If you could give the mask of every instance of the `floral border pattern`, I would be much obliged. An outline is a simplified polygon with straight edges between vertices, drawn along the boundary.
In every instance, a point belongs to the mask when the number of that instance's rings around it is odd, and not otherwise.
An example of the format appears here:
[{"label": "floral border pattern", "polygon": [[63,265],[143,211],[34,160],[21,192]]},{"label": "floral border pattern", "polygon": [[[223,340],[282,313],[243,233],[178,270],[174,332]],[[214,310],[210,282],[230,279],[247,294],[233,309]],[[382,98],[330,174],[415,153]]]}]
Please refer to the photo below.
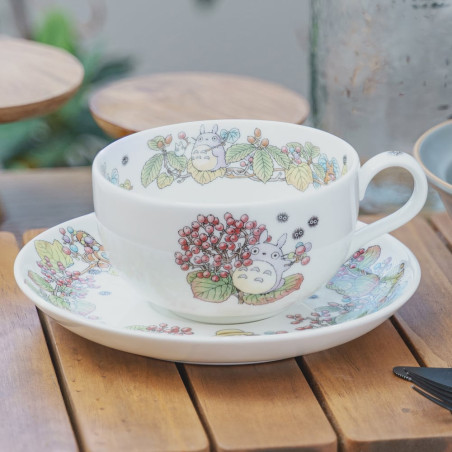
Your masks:
[{"label": "floral border pattern", "polygon": [[270,182],[285,182],[303,192],[310,186],[317,188],[333,182],[347,172],[346,156],[343,157],[342,170],[335,157],[329,158],[326,153],[321,153],[320,148],[310,142],[289,142],[281,148],[271,144],[268,138],[263,137],[261,129],[255,127],[253,136],[247,136],[246,141],[240,141],[241,134],[239,128],[223,129],[219,132],[217,124],[208,132],[203,124],[197,137],[187,137],[185,131],[178,132],[176,140],[171,133],[165,137],[160,135],[154,137],[148,141],[148,147],[155,152],[144,164],[141,171],[141,185],[146,188],[155,182],[159,189],[163,189],[176,182],[181,183],[190,178],[203,186],[219,178],[237,179],[244,178],[265,183]]}]

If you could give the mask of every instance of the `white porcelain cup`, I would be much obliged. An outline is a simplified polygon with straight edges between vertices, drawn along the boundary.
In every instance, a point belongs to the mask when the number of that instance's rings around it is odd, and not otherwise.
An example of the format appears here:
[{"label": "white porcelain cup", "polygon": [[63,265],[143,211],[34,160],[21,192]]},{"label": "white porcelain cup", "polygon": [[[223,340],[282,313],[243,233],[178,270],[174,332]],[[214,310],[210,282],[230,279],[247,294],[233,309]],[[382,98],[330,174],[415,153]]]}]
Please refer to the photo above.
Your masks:
[{"label": "white porcelain cup", "polygon": [[[400,226],[416,215],[425,203],[427,192],[426,177],[417,162],[409,155],[397,152],[385,152],[374,157],[361,168],[357,153],[347,142],[326,132],[303,126],[260,120],[220,120],[177,124],[136,133],[110,144],[97,155],[93,165],[94,206],[102,239],[116,268],[129,280],[132,287],[146,296],[153,305],[195,320],[214,323],[240,323],[266,318],[283,310],[296,300],[308,297],[329,280],[348,258],[360,260],[359,249],[379,236]],[[397,211],[367,226],[356,229],[359,205],[368,184],[375,174],[388,167],[403,167],[413,175],[414,189],[409,201]]]}]

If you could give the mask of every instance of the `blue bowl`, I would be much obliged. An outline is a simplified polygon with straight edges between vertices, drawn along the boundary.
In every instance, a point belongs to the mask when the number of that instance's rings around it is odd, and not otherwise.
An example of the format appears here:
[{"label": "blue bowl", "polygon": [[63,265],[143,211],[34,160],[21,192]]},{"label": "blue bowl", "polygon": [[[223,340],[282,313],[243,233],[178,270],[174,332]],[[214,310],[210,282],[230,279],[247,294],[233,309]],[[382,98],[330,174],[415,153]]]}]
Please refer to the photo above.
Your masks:
[{"label": "blue bowl", "polygon": [[413,154],[419,163],[423,168],[430,183],[438,192],[450,217],[452,218],[452,119],[451,120],[441,123],[425,132],[415,143]]}]

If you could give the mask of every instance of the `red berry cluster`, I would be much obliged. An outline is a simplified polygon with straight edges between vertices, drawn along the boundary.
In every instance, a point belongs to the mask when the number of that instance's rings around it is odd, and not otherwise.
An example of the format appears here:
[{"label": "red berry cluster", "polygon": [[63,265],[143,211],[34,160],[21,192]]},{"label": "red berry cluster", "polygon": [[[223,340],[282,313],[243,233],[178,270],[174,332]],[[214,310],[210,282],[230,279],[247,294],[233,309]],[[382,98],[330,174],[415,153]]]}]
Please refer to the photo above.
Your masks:
[{"label": "red berry cluster", "polygon": [[192,330],[192,328],[188,327],[170,326],[168,324],[164,323],[160,323],[159,325],[151,325],[146,327],[146,330],[151,332],[160,333],[164,333],[174,335],[190,335],[194,334]]},{"label": "red berry cluster", "polygon": [[362,248],[361,248],[353,254],[351,261],[350,268],[356,268],[357,265],[356,262],[361,262],[363,261],[365,257],[363,255],[365,252],[366,251]]},{"label": "red berry cluster", "polygon": [[54,295],[69,296],[72,298],[85,298],[87,295],[87,289],[92,288],[99,288],[95,285],[94,278],[90,275],[81,276],[83,275],[78,271],[74,271],[66,270],[62,262],[58,261],[55,266],[46,255],[43,261],[38,261],[37,263],[46,282],[54,286]]},{"label": "red berry cluster", "polygon": [[160,149],[162,149],[167,145],[171,144],[172,140],[173,140],[172,135],[168,135],[165,137],[161,137],[161,138],[157,143],[157,147]]},{"label": "red berry cluster", "polygon": [[[244,214],[239,218],[234,218],[232,214],[228,212],[224,214],[224,223],[220,222],[219,218],[212,214],[206,215],[198,215],[197,220],[192,222],[191,226],[186,226],[178,231],[180,237],[178,242],[181,248],[181,252],[175,252],[175,261],[183,271],[196,270],[198,278],[209,278],[216,283],[222,278],[227,278],[234,268],[252,265],[251,254],[248,247],[258,243],[260,236],[266,229],[265,225],[258,225],[256,221],[250,221],[248,215]],[[266,241],[272,240],[270,235]]]},{"label": "red berry cluster", "polygon": [[317,328],[325,325],[326,324],[331,324],[332,320],[330,310],[322,310],[320,313],[316,312],[311,312],[311,315],[305,317],[301,314],[290,314],[285,317],[293,320],[289,323],[296,325],[302,323],[307,320],[309,320],[309,323],[295,328],[297,330],[303,330]]},{"label": "red berry cluster", "polygon": [[295,253],[295,262],[299,262],[302,264],[300,265],[305,265],[309,264],[310,260],[310,258],[307,254],[312,248],[312,243],[308,242],[304,244],[303,242],[299,242],[296,246]]}]

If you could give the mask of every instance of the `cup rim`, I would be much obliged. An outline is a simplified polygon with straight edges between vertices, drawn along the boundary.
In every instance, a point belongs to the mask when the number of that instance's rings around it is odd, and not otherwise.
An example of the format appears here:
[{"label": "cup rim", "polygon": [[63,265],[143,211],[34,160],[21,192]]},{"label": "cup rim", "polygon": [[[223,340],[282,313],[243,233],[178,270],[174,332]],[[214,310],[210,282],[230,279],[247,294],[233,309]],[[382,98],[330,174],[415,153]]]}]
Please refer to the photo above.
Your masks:
[{"label": "cup rim", "polygon": [[[248,123],[253,123],[253,126],[260,124],[274,124],[296,128],[312,130],[323,135],[327,135],[342,143],[353,156],[353,161],[346,173],[332,183],[322,187],[321,190],[311,191],[306,197],[310,199],[332,190],[336,187],[345,184],[360,167],[360,162],[359,155],[352,145],[343,139],[333,134],[323,130],[303,125],[277,121],[254,119],[241,119],[221,118],[170,124],[148,129],[132,134],[133,136],[146,135],[151,131],[157,132],[172,127],[184,127],[216,122],[220,123],[225,121],[237,123],[238,125]],[[100,168],[100,161],[103,155],[107,153],[109,148],[118,142],[129,139],[130,135],[114,141],[99,151],[92,163],[92,169],[93,185],[100,185],[103,191],[111,190],[115,196],[126,197],[130,200],[134,200],[144,204],[160,206],[170,206],[180,208],[191,208],[200,206],[200,202],[188,202],[184,201],[163,199],[157,196],[149,196],[148,194],[135,191],[127,191],[109,182],[103,175]],[[280,199],[270,200],[255,201],[245,200],[240,202],[234,201],[221,203],[222,208],[231,208],[250,205],[251,204],[255,205],[279,203]],[[297,201],[301,200],[304,193],[294,189],[293,193],[290,197],[284,199]],[[212,208],[217,207],[221,204],[212,202],[201,202],[202,206],[206,208]]]},{"label": "cup rim", "polygon": [[444,127],[448,126],[452,126],[452,119],[440,123],[432,127],[423,133],[417,140],[414,145],[413,150],[413,155],[422,168],[426,174],[431,183],[447,192],[452,194],[452,184],[449,183],[442,179],[431,171],[424,163],[421,156],[420,150],[422,145],[428,137],[438,130]]}]

